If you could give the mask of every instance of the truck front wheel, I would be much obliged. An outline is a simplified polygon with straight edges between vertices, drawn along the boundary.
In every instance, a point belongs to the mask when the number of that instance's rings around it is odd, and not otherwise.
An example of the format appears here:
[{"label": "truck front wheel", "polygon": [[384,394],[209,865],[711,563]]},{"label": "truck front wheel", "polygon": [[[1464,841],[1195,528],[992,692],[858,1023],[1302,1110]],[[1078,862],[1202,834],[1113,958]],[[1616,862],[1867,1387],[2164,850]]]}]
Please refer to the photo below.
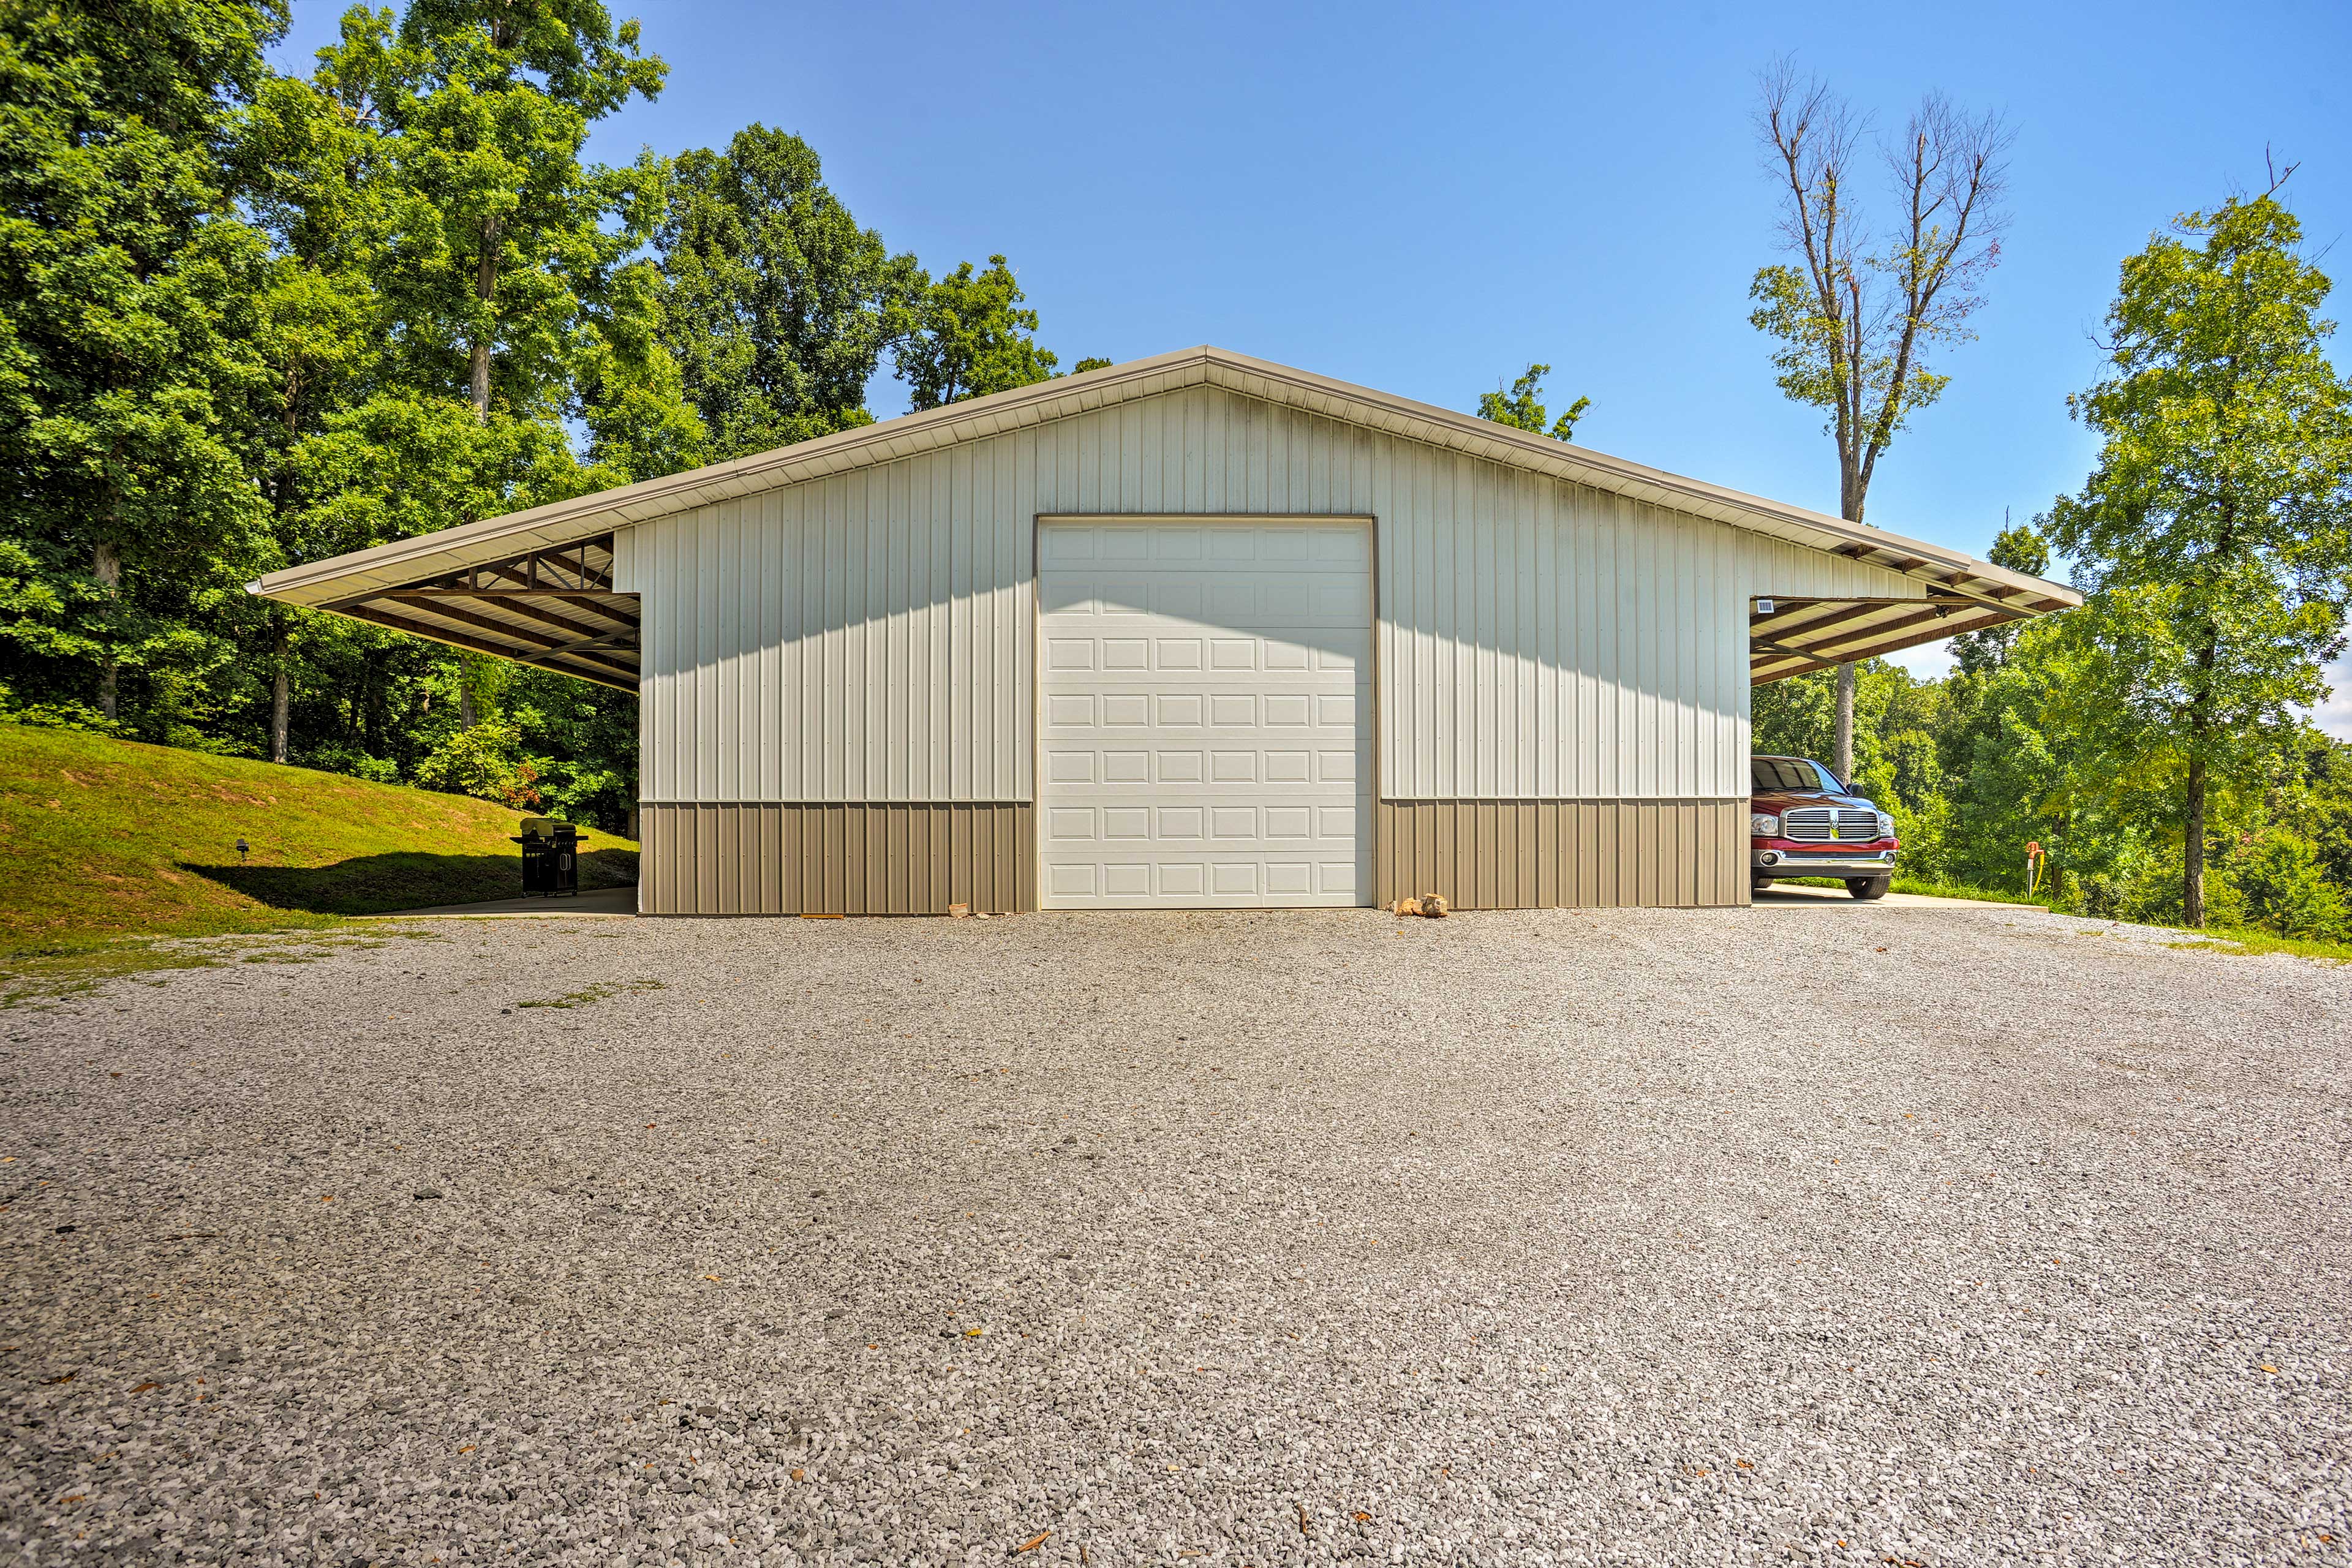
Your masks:
[{"label": "truck front wheel", "polygon": [[1850,894],[1857,900],[1871,900],[1883,898],[1889,889],[1892,877],[1881,876],[1869,878],[1847,879],[1845,884]]}]

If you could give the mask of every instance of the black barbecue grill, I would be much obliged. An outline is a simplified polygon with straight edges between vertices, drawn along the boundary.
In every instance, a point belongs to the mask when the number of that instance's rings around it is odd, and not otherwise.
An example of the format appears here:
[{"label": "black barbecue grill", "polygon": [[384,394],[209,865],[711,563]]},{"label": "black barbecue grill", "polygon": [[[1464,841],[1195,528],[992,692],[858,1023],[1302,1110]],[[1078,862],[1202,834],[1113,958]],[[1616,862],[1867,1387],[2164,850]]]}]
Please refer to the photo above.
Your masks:
[{"label": "black barbecue grill", "polygon": [[520,835],[512,840],[521,846],[524,895],[551,896],[578,894],[577,828],[568,822],[545,818],[525,818],[520,825]]}]

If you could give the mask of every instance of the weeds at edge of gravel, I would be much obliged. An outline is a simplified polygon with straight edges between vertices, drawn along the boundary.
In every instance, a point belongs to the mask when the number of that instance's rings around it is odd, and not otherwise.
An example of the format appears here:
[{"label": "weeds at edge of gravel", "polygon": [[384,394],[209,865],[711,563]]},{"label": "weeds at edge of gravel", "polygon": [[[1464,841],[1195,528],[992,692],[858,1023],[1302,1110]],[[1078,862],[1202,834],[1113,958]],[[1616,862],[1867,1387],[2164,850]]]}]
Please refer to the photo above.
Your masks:
[{"label": "weeds at edge of gravel", "polygon": [[581,991],[557,997],[519,1001],[517,1007],[566,1009],[587,1005],[617,994],[667,989],[664,982],[654,980],[638,980],[627,982],[599,982]]},{"label": "weeds at edge of gravel", "polygon": [[323,917],[280,931],[215,936],[97,940],[0,951],[0,1011],[20,1007],[47,1008],[69,996],[89,994],[103,981],[146,973],[223,966],[228,963],[295,963],[312,962],[340,949],[373,950],[394,937],[431,941],[446,940],[443,933],[430,930],[365,928],[342,917]]},{"label": "weeds at edge of gravel", "polygon": [[2182,951],[2207,951],[2236,955],[2255,956],[2284,954],[2336,965],[2352,963],[2352,943],[2319,939],[2287,938],[2263,931],[2233,929],[2210,928],[2202,931],[2181,931],[2178,934],[2187,939],[2166,942],[2167,947]]}]

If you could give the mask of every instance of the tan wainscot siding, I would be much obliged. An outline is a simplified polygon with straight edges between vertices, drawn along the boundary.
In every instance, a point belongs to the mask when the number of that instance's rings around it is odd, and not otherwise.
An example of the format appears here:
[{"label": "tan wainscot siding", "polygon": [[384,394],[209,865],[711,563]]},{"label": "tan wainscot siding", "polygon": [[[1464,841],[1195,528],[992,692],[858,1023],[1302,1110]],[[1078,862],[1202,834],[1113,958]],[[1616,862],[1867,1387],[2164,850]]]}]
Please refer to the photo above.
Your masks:
[{"label": "tan wainscot siding", "polygon": [[976,912],[1011,912],[1035,908],[1033,810],[1026,803],[666,803],[642,806],[640,907],[646,912],[705,915],[881,914],[937,913],[958,902]]},{"label": "tan wainscot siding", "polygon": [[1205,384],[1130,401],[878,465],[705,505],[618,531],[615,585],[643,596],[641,908],[660,913],[936,912],[952,901],[1003,910],[1034,908],[1032,554],[1037,517],[1369,515],[1377,537],[1375,893],[1440,892],[1464,907],[1744,903],[1750,595],[1920,596],[1919,580],[1738,527]]}]

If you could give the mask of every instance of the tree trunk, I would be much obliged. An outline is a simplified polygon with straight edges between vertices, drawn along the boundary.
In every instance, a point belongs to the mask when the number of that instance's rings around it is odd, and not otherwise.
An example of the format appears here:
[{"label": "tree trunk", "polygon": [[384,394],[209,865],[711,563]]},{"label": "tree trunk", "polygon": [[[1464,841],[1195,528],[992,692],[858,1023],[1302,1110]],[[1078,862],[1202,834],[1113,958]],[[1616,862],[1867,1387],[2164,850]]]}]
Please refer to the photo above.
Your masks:
[{"label": "tree trunk", "polygon": [[2184,836],[2184,923],[2190,928],[2201,928],[2205,922],[2204,873],[2206,799],[2206,765],[2202,757],[2192,757],[2189,764]]},{"label": "tree trunk", "polygon": [[[486,424],[489,404],[491,357],[491,331],[486,324],[482,335],[472,343],[469,371],[469,389],[478,422]],[[478,300],[486,304],[493,300],[498,276],[499,255],[497,242],[501,226],[496,218],[485,218],[482,225],[482,245],[478,271]]]},{"label": "tree trunk", "polygon": [[459,714],[461,729],[469,731],[478,722],[477,706],[470,679],[471,672],[461,668],[459,693]]},{"label": "tree trunk", "polygon": [[[1857,680],[1855,665],[1844,661],[1837,666],[1835,687],[1835,710],[1832,767],[1841,781],[1851,784],[1853,775],[1855,705]],[[1846,521],[1862,522],[1866,499],[1867,482],[1853,455],[1841,443],[1841,514]]]},{"label": "tree trunk", "polygon": [[[98,543],[93,550],[92,574],[110,603],[120,597],[121,559],[118,545],[110,542]],[[101,656],[99,691],[99,707],[104,718],[111,721],[119,716],[119,666],[110,638]]]},{"label": "tree trunk", "polygon": [[281,765],[288,763],[290,704],[290,637],[282,625],[278,629],[274,641],[275,662],[270,723],[269,761]]},{"label": "tree trunk", "polygon": [[1833,768],[1841,781],[1851,783],[1853,772],[1855,706],[1857,680],[1855,665],[1847,661],[1837,666],[1835,691],[1835,726]]}]

